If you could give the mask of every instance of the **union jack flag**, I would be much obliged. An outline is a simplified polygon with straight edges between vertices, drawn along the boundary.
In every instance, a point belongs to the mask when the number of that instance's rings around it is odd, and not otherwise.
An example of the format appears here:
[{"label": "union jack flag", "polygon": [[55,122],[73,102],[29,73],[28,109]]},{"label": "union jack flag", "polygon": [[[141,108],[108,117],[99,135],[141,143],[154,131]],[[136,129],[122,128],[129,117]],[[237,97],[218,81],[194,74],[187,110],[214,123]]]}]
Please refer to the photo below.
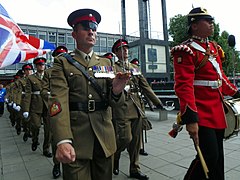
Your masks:
[{"label": "union jack flag", "polygon": [[44,55],[45,54],[50,51],[55,49],[54,45],[44,40],[28,35],[24,34],[24,33],[20,28],[13,20],[9,15],[8,13],[0,3],[0,69],[7,66],[28,60],[35,57]]}]

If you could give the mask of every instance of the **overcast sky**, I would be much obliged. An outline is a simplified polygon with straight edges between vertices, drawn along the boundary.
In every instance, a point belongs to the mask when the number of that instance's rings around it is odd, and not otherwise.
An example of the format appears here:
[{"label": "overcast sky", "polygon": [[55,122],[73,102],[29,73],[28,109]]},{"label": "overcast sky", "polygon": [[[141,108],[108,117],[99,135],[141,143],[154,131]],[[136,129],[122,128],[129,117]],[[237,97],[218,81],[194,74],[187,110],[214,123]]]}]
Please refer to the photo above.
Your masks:
[{"label": "overcast sky", "polygon": [[[8,12],[15,22],[20,23],[55,27],[68,28],[67,19],[68,15],[73,11],[82,8],[92,8],[98,11],[102,17],[102,21],[99,25],[98,31],[101,32],[114,33],[118,34],[121,33],[121,0],[0,0],[2,5]],[[211,15],[215,18],[215,22],[220,24],[220,31],[226,30],[230,34],[236,35],[236,48],[240,50],[240,29],[238,17],[239,12],[239,8],[237,5],[237,0],[222,1],[216,0],[166,0],[167,10],[167,15],[168,23],[170,18],[178,14],[186,15],[192,8],[192,4],[195,8],[200,6],[206,8]],[[134,35],[139,35],[138,16],[138,0],[126,0],[126,4],[127,34]],[[161,4],[161,0],[149,0],[150,8],[151,25],[152,37],[162,37]]]}]

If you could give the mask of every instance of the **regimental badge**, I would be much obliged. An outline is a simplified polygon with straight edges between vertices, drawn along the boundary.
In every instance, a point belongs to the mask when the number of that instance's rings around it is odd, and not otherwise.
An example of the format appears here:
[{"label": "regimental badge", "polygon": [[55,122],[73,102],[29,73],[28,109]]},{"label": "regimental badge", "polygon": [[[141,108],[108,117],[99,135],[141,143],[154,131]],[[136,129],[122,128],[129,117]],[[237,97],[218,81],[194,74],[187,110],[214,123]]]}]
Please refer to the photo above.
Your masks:
[{"label": "regimental badge", "polygon": [[112,66],[93,66],[92,70],[94,74],[94,77],[99,78],[109,78],[113,79],[115,76],[115,74]]},{"label": "regimental badge", "polygon": [[50,107],[50,116],[52,117],[56,115],[62,111],[61,104],[58,102],[54,102]]},{"label": "regimental badge", "polygon": [[177,59],[177,63],[182,63],[182,57],[180,55]]}]

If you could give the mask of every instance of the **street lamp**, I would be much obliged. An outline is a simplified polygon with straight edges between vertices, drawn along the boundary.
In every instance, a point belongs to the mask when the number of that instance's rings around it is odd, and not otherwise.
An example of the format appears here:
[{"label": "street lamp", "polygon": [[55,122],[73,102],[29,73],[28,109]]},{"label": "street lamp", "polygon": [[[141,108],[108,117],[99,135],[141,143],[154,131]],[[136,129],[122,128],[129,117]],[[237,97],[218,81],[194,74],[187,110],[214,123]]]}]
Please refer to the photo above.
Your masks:
[{"label": "street lamp", "polygon": [[231,48],[232,52],[232,57],[233,71],[233,84],[236,85],[235,78],[235,57],[234,48],[236,43],[235,40],[235,36],[233,35],[229,35],[228,40],[228,44]]}]

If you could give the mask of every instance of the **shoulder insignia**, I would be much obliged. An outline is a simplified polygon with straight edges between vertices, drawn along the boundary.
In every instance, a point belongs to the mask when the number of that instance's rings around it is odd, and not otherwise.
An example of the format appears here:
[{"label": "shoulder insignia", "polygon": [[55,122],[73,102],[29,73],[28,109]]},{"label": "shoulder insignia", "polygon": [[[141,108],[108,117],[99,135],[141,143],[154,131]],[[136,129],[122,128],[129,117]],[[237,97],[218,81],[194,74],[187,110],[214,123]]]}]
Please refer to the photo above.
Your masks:
[{"label": "shoulder insignia", "polygon": [[178,45],[172,48],[170,52],[172,55],[176,52],[181,51],[185,52],[191,55],[193,55],[193,50],[192,52],[191,48],[184,44],[180,44],[182,45]]},{"label": "shoulder insignia", "polygon": [[50,116],[52,117],[56,115],[62,111],[61,104],[58,102],[53,102],[51,106],[50,107]]}]

